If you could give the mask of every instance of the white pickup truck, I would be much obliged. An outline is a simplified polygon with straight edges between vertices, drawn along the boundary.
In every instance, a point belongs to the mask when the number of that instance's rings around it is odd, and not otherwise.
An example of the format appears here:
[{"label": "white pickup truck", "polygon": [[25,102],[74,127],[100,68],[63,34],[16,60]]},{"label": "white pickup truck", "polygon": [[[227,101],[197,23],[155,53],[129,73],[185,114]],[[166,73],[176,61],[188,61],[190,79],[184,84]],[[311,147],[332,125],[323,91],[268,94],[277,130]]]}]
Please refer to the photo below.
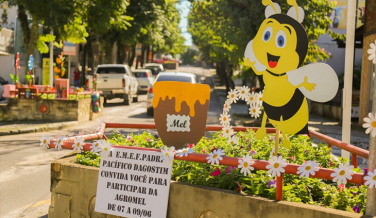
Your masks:
[{"label": "white pickup truck", "polygon": [[[106,99],[120,98],[124,99],[124,104],[127,105],[131,104],[132,100],[137,103],[138,99],[138,83],[129,66],[125,65],[115,64],[108,64],[104,65],[98,65],[94,72],[97,76],[96,90],[102,91],[106,103]],[[89,88],[93,89],[93,75],[88,75],[86,78],[86,84]]]}]

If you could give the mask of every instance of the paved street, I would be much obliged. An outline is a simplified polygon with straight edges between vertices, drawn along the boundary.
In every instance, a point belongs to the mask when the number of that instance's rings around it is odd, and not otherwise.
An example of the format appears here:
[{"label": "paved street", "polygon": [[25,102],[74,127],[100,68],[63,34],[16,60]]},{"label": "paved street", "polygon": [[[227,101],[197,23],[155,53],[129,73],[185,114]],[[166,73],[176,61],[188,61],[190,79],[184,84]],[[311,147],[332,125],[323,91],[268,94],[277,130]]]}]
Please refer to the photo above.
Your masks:
[{"label": "paved street", "polygon": [[[50,204],[50,163],[59,158],[71,152],[70,150],[64,150],[58,151],[54,149],[47,150],[39,147],[39,140],[44,132],[23,134],[4,136],[0,136],[0,217],[5,218],[28,217],[47,217],[48,207]],[[124,106],[122,99],[116,99],[110,100],[104,106],[104,117],[107,122],[117,122],[122,123],[126,122],[145,123],[154,123],[153,118],[146,115],[146,95],[140,95],[139,102],[133,103],[129,106]],[[56,130],[48,132],[52,137],[59,133],[63,135],[76,134],[80,131],[88,132],[93,131],[97,128],[99,123],[97,120],[87,122],[62,130]],[[208,124],[219,124],[218,118],[221,111],[221,107],[216,95],[212,92],[211,100],[209,110]],[[189,67],[187,68],[180,68],[179,71],[195,73],[207,77],[206,82],[212,85],[210,75],[210,71],[202,68],[197,68]],[[134,129],[119,129],[124,134],[141,131]],[[106,129],[107,135],[115,129]],[[150,132],[156,133],[156,131],[151,130]]]}]

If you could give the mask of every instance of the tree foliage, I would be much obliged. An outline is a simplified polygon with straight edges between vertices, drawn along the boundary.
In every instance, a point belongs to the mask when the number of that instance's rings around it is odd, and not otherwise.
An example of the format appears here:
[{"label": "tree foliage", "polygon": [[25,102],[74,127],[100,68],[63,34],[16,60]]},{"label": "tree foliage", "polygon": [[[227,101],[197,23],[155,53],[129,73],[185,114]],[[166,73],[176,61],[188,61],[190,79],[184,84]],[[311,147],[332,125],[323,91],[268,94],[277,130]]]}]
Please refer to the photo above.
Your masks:
[{"label": "tree foliage", "polygon": [[[262,5],[262,1],[242,0],[213,0],[207,1],[191,0],[192,6],[189,16],[189,31],[192,35],[193,44],[197,45],[206,60],[219,62],[224,60],[229,63],[231,63],[235,66],[242,64],[245,48],[248,42],[254,38],[260,25],[265,18],[264,12],[266,8]],[[327,15],[332,9],[334,3],[327,0],[297,0],[298,5],[305,10],[305,16],[303,24],[307,31],[309,42],[309,47],[306,62],[313,62],[329,58],[328,54],[323,50],[318,47],[315,43],[319,36],[329,32],[330,20]],[[281,7],[282,13],[286,13],[290,7],[285,0],[275,0]]]},{"label": "tree foliage", "polygon": [[[127,14],[133,18],[130,22],[130,27],[126,29],[112,31],[105,40],[108,48],[112,48],[114,42],[116,41],[118,48],[129,47],[134,51],[137,44],[142,44],[142,61],[149,51],[151,46],[153,51],[157,52],[177,54],[184,52],[184,39],[181,35],[180,29],[178,26],[180,18],[180,14],[176,7],[178,0],[144,0],[140,1],[136,0],[131,0],[129,5],[127,8]],[[118,60],[118,61],[123,62],[125,54],[120,54]],[[133,55],[129,60],[134,60],[134,52]],[[133,61],[128,64],[132,65]]]},{"label": "tree foliage", "polygon": [[[85,49],[88,50],[90,61],[92,58],[91,45],[95,42],[101,42],[103,48],[106,54],[111,52],[115,42],[121,47],[119,54],[125,46],[134,47],[139,43],[143,44],[145,48],[152,46],[157,50],[164,52],[178,53],[183,51],[183,46],[184,40],[180,34],[180,30],[178,26],[180,15],[175,6],[178,0],[78,0],[8,0],[9,6],[18,6],[18,18],[20,22],[23,34],[23,42],[26,47],[26,56],[33,54],[36,48],[42,53],[48,52],[49,48],[46,43],[54,40],[54,45],[61,46],[63,41],[66,40],[76,43],[86,43]],[[38,34],[41,26],[43,26],[44,31],[49,33],[53,29],[54,35],[47,34],[43,35]],[[31,17],[31,24],[28,23]],[[0,0],[1,3],[6,0]]]}]

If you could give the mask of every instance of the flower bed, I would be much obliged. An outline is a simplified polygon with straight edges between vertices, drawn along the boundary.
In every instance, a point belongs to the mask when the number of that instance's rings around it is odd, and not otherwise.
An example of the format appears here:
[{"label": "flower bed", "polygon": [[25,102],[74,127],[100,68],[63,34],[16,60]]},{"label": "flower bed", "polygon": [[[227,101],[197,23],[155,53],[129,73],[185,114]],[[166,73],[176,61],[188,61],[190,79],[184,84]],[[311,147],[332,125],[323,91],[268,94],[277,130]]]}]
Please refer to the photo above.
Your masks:
[{"label": "flower bed", "polygon": [[[260,170],[252,170],[250,175],[246,176],[245,173],[234,167],[211,165],[206,162],[201,163],[179,160],[174,160],[172,175],[172,179],[177,181],[231,190],[236,190],[243,193],[254,194],[272,199],[275,199],[276,191],[274,177],[268,176],[268,171]],[[355,186],[351,184],[342,185],[338,186],[330,180],[324,180],[310,177],[306,178],[288,174],[284,174],[283,187],[283,200],[327,207],[359,213],[365,213],[366,185]],[[232,146],[227,142],[227,138],[223,137],[218,133],[214,134],[211,138],[202,138],[200,142],[195,145],[187,145],[188,151],[198,153],[213,154],[222,149],[227,157],[242,157],[248,154],[252,155],[252,159],[267,160],[272,156],[274,145],[274,138],[271,134],[263,140],[256,140],[254,131],[250,130],[249,131],[236,133],[240,144]],[[329,149],[326,145],[322,144],[314,146],[308,136],[294,136],[290,138],[291,142],[291,149],[286,149],[281,147],[278,154],[286,159],[289,163],[298,164],[303,164],[307,161],[316,161],[321,167],[328,168],[337,168],[341,164],[349,161],[340,157],[338,161],[329,154]],[[160,149],[164,147],[163,143],[157,137],[145,132],[143,134],[126,136],[114,131],[109,138],[112,144],[128,146],[147,147]],[[78,154],[76,162],[80,164],[99,167],[100,161],[100,155],[90,152],[83,154]],[[353,172],[361,172],[360,168],[354,168]]]}]

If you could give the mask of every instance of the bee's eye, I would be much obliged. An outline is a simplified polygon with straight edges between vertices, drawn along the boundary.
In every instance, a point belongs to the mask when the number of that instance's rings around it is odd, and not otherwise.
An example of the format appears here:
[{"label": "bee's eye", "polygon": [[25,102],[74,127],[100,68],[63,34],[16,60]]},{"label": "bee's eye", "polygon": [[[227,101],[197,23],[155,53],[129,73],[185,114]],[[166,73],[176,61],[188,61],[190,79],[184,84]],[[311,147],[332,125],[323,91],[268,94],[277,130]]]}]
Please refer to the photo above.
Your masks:
[{"label": "bee's eye", "polygon": [[280,31],[276,34],[275,40],[276,38],[276,42],[275,42],[277,46],[277,47],[282,48],[284,48],[286,44],[287,38],[285,32],[283,32],[282,30]]},{"label": "bee's eye", "polygon": [[264,40],[267,41],[269,40],[270,36],[271,35],[269,31],[267,31],[264,35]]},{"label": "bee's eye", "polygon": [[272,29],[270,26],[266,28],[263,34],[262,38],[264,42],[270,41],[268,40],[271,38],[272,34]]}]

